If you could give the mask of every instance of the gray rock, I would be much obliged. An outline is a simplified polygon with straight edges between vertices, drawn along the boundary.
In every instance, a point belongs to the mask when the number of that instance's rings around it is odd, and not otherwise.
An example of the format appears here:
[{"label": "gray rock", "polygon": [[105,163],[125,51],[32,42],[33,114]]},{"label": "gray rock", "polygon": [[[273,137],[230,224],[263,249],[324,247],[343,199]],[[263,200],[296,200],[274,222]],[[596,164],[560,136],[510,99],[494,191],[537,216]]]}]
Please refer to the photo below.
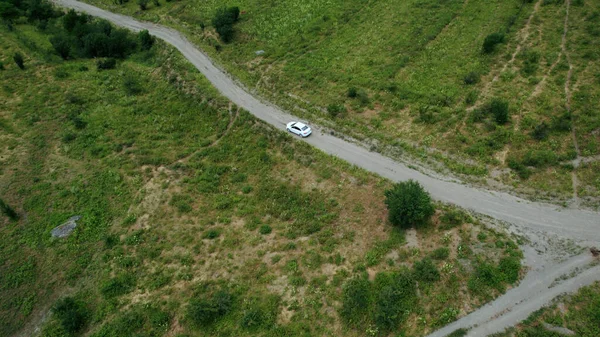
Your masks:
[{"label": "gray rock", "polygon": [[66,222],[58,226],[51,230],[51,233],[52,237],[60,238],[64,238],[70,235],[77,225],[77,221],[82,218],[79,214],[74,216],[70,217]]},{"label": "gray rock", "polygon": [[254,53],[258,56],[265,54],[264,53],[266,52],[263,50],[259,50]]}]

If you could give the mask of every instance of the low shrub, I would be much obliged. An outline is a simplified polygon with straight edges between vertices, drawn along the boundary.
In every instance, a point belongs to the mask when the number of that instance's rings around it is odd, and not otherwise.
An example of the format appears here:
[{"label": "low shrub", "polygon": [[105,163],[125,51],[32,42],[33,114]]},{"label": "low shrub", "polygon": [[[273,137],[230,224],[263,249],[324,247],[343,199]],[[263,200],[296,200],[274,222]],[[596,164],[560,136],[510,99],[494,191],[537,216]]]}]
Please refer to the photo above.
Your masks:
[{"label": "low shrub", "polygon": [[531,175],[532,173],[530,169],[526,167],[523,163],[514,158],[508,158],[507,163],[509,168],[516,172],[518,176],[522,179],[528,179]]},{"label": "low shrub", "polygon": [[479,82],[480,75],[476,72],[472,72],[469,72],[463,79],[464,84],[469,85],[473,85]]},{"label": "low shrub", "polygon": [[508,123],[509,117],[509,111],[508,102],[504,100],[500,99],[493,99],[490,103],[488,108],[490,112],[494,118],[495,122],[500,125]]},{"label": "low shrub", "polygon": [[357,88],[355,87],[351,87],[348,89],[347,96],[350,98],[356,98],[357,96]]},{"label": "low shrub", "polygon": [[260,234],[265,235],[270,234],[272,232],[272,228],[268,225],[265,224],[260,227],[259,232]]},{"label": "low shrub", "polygon": [[217,321],[231,311],[233,306],[233,297],[228,291],[220,290],[210,296],[198,299],[192,299],[188,305],[186,316],[189,321],[196,327],[205,327]]},{"label": "low shrub", "polygon": [[333,104],[329,104],[327,108],[327,111],[330,116],[334,118],[345,112],[346,112],[346,110],[344,106],[342,104],[332,103]]},{"label": "low shrub", "polygon": [[366,321],[371,301],[370,294],[370,282],[365,278],[356,277],[347,281],[342,288],[342,306],[340,310],[340,315],[346,323],[352,326],[358,326]]},{"label": "low shrub", "polygon": [[550,130],[549,129],[548,125],[544,122],[541,123],[535,127],[531,134],[532,138],[537,139],[535,140],[541,141],[547,139]]},{"label": "low shrub", "polygon": [[550,150],[529,150],[524,156],[522,162],[525,166],[530,166],[540,168],[554,165],[558,163],[558,157],[554,151]]},{"label": "low shrub", "polygon": [[111,298],[123,295],[128,293],[132,291],[136,284],[135,279],[132,274],[124,274],[108,280],[104,282],[101,286],[100,293],[106,298]]},{"label": "low shrub", "polygon": [[420,261],[415,262],[413,268],[413,272],[416,279],[425,282],[437,282],[440,278],[440,274],[437,268],[433,262],[429,258],[425,258]]},{"label": "low shrub", "polygon": [[97,60],[96,65],[98,70],[103,70],[114,69],[116,66],[116,59],[112,58],[109,58],[105,59],[101,59]]},{"label": "low shrub", "polygon": [[24,63],[24,59],[22,54],[18,52],[13,55],[13,59],[16,65],[22,70],[25,68]]},{"label": "low shrub", "polygon": [[450,251],[449,248],[445,247],[442,247],[435,250],[431,253],[431,258],[433,259],[440,260],[444,260],[448,258],[449,256]]}]

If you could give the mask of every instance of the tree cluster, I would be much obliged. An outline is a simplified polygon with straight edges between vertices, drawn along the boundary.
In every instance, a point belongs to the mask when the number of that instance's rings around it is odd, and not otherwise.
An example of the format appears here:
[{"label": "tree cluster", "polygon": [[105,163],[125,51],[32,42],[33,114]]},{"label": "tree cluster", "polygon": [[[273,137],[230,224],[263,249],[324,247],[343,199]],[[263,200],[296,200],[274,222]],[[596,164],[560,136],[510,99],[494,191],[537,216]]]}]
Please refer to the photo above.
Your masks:
[{"label": "tree cluster", "polygon": [[128,32],[122,29],[116,29],[107,22],[102,20],[93,20],[88,16],[84,14],[79,14],[71,9],[62,19],[64,30],[54,35],[50,40],[51,43],[56,52],[64,59],[79,57],[95,58],[96,57],[105,57],[124,58],[136,50],[136,40],[132,38]]}]

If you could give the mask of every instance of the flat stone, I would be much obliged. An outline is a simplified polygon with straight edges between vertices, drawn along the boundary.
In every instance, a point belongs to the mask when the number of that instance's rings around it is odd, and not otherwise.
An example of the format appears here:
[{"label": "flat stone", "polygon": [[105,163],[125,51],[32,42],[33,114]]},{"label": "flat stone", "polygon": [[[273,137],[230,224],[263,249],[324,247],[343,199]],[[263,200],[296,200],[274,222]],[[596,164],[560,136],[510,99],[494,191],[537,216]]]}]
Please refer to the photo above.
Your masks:
[{"label": "flat stone", "polygon": [[74,216],[70,217],[66,222],[58,226],[51,230],[51,233],[52,237],[60,238],[64,238],[70,235],[77,225],[77,221],[82,218],[79,214]]},{"label": "flat stone", "polygon": [[266,52],[263,50],[259,50],[254,53],[258,56],[265,54],[264,53]]}]

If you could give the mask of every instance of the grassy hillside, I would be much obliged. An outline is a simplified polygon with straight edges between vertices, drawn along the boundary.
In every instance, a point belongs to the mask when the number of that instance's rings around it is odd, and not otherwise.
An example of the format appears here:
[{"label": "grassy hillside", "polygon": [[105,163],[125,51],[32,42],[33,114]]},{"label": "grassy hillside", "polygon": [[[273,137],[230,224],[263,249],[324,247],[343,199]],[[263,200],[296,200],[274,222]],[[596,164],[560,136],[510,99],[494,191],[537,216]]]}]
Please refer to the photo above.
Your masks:
[{"label": "grassy hillside", "polygon": [[[519,278],[521,253],[512,238],[484,227],[480,221],[446,205],[438,205],[430,225],[415,232],[393,229],[387,222],[384,193],[391,183],[333,159],[260,122],[217,95],[203,77],[177,53],[159,42],[145,52],[136,47],[129,56],[118,60],[115,69],[98,70],[98,60],[75,55],[64,62],[51,47],[51,37],[62,34],[62,18],[29,24],[22,18],[0,28],[0,130],[0,198],[20,216],[16,220],[0,215],[0,336],[10,336],[18,332],[28,336],[39,328],[41,336],[231,336],[386,335],[390,333],[417,336],[452,321],[502,293]],[[76,214],[82,216],[75,231],[66,239],[53,239],[49,231]],[[406,286],[400,299],[393,290],[398,279]],[[12,61],[16,52],[24,56],[23,70]],[[120,33],[99,22],[103,32]],[[351,304],[364,303],[356,311]]]},{"label": "grassy hillside", "polygon": [[595,283],[593,285],[583,288],[575,294],[563,296],[563,298],[556,300],[554,304],[547,308],[544,308],[531,315],[518,326],[506,332],[494,335],[494,337],[531,337],[535,336],[546,337],[560,337],[569,334],[584,337],[598,336],[600,333],[600,327],[597,325],[600,318],[600,283]]},{"label": "grassy hillside", "polygon": [[[438,168],[464,175],[482,183],[485,177],[535,197],[570,203],[598,204],[600,189],[597,166],[600,152],[600,117],[596,108],[600,76],[599,53],[593,41],[597,39],[600,14],[597,2],[587,0],[491,1],[420,0],[350,1],[211,1],[185,0],[152,4],[143,12],[134,0],[118,5],[109,0],[87,0],[96,5],[174,27],[184,32],[249,87],[306,119],[327,125],[356,137],[374,139],[373,148],[384,151],[387,145]],[[210,24],[219,6],[239,6],[242,12],[233,42],[224,45]],[[482,53],[484,39],[492,33],[504,33],[504,40],[490,54]],[[508,121],[499,123],[494,120],[491,104],[494,100],[508,104]]]}]

